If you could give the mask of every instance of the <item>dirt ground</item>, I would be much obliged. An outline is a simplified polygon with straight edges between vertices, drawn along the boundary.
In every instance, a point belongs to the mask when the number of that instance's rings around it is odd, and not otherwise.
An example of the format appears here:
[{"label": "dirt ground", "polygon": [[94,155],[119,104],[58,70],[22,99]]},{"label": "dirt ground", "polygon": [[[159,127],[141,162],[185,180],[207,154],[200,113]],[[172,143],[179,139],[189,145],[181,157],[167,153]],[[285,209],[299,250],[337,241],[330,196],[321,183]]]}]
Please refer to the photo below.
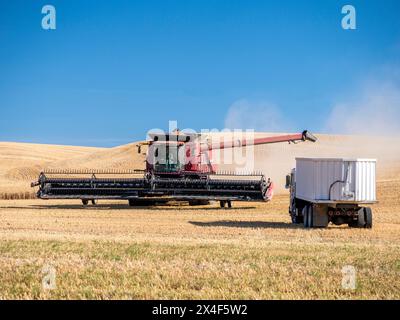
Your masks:
[{"label": "dirt ground", "polygon": [[[126,202],[100,201],[97,206],[82,207],[79,201],[51,200],[0,200],[0,299],[117,299],[194,299],[339,299],[400,299],[400,144],[398,138],[318,135],[318,143],[280,144],[256,147],[254,169],[263,171],[277,184],[277,194],[270,203],[235,203],[232,209],[222,209],[216,204],[194,207],[180,205],[149,207],[129,207]],[[282,187],[285,175],[291,170],[296,156],[377,158],[377,196],[379,203],[373,206],[373,228],[366,230],[331,225],[326,229],[305,229],[301,226],[291,224],[287,210],[289,197]],[[43,168],[133,169],[143,167],[144,155],[138,154],[134,143],[110,149],[40,145],[0,142],[0,198],[28,194],[35,195],[30,185]],[[354,270],[354,286],[347,286],[348,270]]]},{"label": "dirt ground", "polygon": [[[160,206],[149,208],[130,207],[124,202],[101,202],[96,206],[83,207],[78,201],[0,200],[0,298],[60,298],[111,299],[115,298],[134,299],[159,298],[163,299],[198,298],[288,299],[367,298],[389,299],[400,298],[400,180],[385,180],[378,183],[379,204],[374,205],[374,227],[370,230],[331,225],[326,229],[307,230],[291,224],[287,211],[287,195],[276,196],[271,203],[235,203],[234,209],[221,209],[216,205],[193,207],[184,205]],[[356,272],[356,289],[344,289],[342,267],[353,266]],[[54,269],[56,288],[43,290],[42,282],[49,266]]]}]

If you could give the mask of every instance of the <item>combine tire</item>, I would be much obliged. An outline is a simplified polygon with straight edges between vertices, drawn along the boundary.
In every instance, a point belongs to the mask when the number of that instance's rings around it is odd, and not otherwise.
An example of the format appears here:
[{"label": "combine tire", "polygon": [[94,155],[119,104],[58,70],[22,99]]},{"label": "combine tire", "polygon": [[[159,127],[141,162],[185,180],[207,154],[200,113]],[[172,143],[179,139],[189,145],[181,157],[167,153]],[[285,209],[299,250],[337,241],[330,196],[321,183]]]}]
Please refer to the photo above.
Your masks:
[{"label": "combine tire", "polygon": [[221,200],[220,202],[220,206],[221,208],[225,208],[227,206],[228,208],[232,208],[232,204],[231,201],[227,200]]},{"label": "combine tire", "polygon": [[189,205],[192,206],[206,205],[210,204],[210,201],[208,200],[189,200]]},{"label": "combine tire", "polygon": [[151,206],[155,205],[155,201],[149,200],[144,199],[144,200],[129,199],[129,206],[136,206],[140,207]]}]

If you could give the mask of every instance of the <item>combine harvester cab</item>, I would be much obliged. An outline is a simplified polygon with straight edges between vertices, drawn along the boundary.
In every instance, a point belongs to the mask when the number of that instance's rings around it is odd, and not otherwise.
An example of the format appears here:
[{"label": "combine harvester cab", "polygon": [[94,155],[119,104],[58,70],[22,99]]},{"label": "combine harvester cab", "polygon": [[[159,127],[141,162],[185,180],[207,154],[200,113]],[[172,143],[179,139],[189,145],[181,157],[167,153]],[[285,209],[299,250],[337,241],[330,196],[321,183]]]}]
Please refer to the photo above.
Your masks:
[{"label": "combine harvester cab", "polygon": [[59,170],[51,170],[43,171],[36,182],[32,183],[32,187],[40,186],[36,196],[42,199],[80,199],[85,206],[91,201],[94,205],[98,199],[107,199],[128,200],[130,205],[149,205],[171,201],[186,201],[192,205],[207,204],[211,201],[219,201],[222,207],[231,207],[231,201],[270,201],[273,194],[273,183],[260,172],[243,173],[219,172],[210,160],[210,153],[214,150],[283,142],[316,141],[315,137],[306,131],[298,134],[285,135],[225,142],[216,144],[204,143],[197,133],[186,134],[178,131],[167,134],[149,133],[150,140],[138,145],[139,154],[144,145],[148,145],[145,170]]},{"label": "combine harvester cab", "polygon": [[286,178],[286,187],[290,189],[290,201],[289,212],[293,223],[302,223],[306,228],[319,227],[327,227],[330,221],[336,225],[346,224],[351,227],[366,228],[372,228],[372,211],[370,207],[365,207],[365,205],[376,203],[376,159],[313,158],[296,158],[296,167]]}]

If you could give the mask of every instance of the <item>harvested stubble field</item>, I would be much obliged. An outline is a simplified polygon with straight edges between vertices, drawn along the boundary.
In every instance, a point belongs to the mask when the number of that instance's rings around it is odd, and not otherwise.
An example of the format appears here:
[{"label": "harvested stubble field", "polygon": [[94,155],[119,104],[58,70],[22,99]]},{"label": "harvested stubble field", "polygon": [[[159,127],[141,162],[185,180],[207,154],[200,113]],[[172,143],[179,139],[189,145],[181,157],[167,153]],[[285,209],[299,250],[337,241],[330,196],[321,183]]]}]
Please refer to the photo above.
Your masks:
[{"label": "harvested stubble field", "polygon": [[[300,226],[292,226],[287,212],[288,201],[286,193],[279,194],[269,203],[235,203],[233,209],[221,209],[216,205],[193,207],[184,205],[160,206],[150,208],[130,207],[124,202],[101,202],[96,206],[82,207],[79,201],[0,200],[0,298],[64,298],[111,299],[118,298],[137,299],[160,298],[164,299],[197,298],[290,299],[365,298],[391,299],[400,297],[400,185],[398,149],[389,154],[375,155],[384,165],[378,166],[378,204],[374,206],[374,227],[370,230],[331,226],[326,229],[305,230]],[[129,145],[107,150],[85,148],[42,146],[42,155],[35,159],[22,161],[23,153],[27,158],[31,157],[29,150],[16,143],[7,150],[0,143],[0,167],[3,171],[0,184],[3,189],[11,182],[15,192],[27,192],[29,183],[41,166],[102,167],[118,168],[141,165],[143,159],[135,155],[134,145]],[[316,156],[315,152],[328,155],[329,143],[337,151],[338,145],[345,146],[340,150],[344,156],[349,156],[348,137],[326,136],[322,149],[315,149],[316,145],[295,145],[276,166],[272,160],[281,152],[278,146],[256,150],[268,155],[273,174],[282,176],[292,163],[292,157],[299,155]],[[344,289],[342,285],[342,268],[347,265],[354,266],[356,271],[356,290]],[[46,266],[54,267],[56,288],[50,290],[43,289],[42,280],[47,273]],[[360,156],[375,156],[373,154],[357,151]],[[9,160],[13,155],[24,163]],[[54,151],[59,149],[65,154],[61,157]],[[16,147],[24,152],[9,152]]]}]

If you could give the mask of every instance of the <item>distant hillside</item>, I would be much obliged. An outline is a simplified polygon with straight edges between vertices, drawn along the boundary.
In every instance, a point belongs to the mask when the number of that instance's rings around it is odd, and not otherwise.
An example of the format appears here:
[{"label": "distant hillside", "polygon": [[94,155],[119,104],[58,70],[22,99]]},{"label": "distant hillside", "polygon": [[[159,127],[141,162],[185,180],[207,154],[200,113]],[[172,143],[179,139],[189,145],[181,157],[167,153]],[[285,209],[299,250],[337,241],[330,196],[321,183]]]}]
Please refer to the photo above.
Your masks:
[{"label": "distant hillside", "polygon": [[[79,168],[102,169],[121,169],[144,168],[145,154],[138,154],[135,143],[112,148],[100,148],[65,146],[4,142],[0,142],[0,194],[31,193],[30,182],[36,179],[40,171],[44,168]],[[378,179],[389,179],[400,178],[400,138],[350,136],[328,135],[318,134],[318,143],[302,142],[295,144],[282,143],[254,147],[255,160],[254,170],[261,170],[276,183],[278,193],[283,190],[285,176],[295,164],[295,157],[305,156],[310,157],[343,157],[378,158]],[[242,156],[251,157],[251,148],[242,150]],[[229,165],[221,165],[220,169],[233,169],[239,166]],[[215,153],[213,159],[217,160],[219,155],[223,161],[225,155]],[[269,133],[256,133],[257,136],[272,135]],[[229,153],[226,153],[225,158],[229,159]]]}]

